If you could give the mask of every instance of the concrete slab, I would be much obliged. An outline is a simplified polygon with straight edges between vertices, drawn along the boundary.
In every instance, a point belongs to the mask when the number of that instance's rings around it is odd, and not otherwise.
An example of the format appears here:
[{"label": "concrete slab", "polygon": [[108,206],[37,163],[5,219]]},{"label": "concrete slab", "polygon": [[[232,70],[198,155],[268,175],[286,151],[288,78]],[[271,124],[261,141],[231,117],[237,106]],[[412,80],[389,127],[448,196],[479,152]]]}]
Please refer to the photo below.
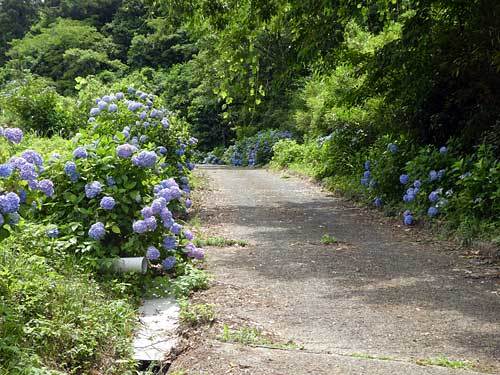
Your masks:
[{"label": "concrete slab", "polygon": [[174,297],[162,298],[145,300],[139,310],[140,314],[140,326],[136,333],[133,345],[134,349],[134,359],[138,361],[162,361],[178,343],[177,329],[179,325],[179,306]]}]

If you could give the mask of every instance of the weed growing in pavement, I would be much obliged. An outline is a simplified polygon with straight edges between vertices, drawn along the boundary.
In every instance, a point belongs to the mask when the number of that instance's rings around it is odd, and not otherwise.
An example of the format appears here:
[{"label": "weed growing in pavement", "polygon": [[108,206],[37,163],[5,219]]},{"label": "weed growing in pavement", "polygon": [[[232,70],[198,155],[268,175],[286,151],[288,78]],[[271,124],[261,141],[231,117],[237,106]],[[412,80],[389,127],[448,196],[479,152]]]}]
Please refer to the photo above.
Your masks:
[{"label": "weed growing in pavement", "polygon": [[211,323],[215,320],[215,313],[214,308],[216,307],[212,304],[192,304],[187,300],[182,300],[179,302],[180,308],[180,318],[181,322],[192,327]]},{"label": "weed growing in pavement", "polygon": [[268,347],[276,349],[292,350],[301,349],[301,347],[292,341],[285,343],[276,343],[264,336],[261,330],[253,327],[242,327],[236,330],[232,330],[227,324],[224,323],[222,335],[217,338],[222,342],[237,343],[250,346],[257,346]]},{"label": "weed growing in pavement", "polygon": [[326,245],[337,244],[338,242],[339,241],[335,237],[328,234],[324,234],[321,239],[321,243]]},{"label": "weed growing in pavement", "polygon": [[199,247],[205,246],[224,247],[228,247],[236,245],[243,247],[247,246],[248,242],[241,240],[226,239],[226,238],[215,236],[217,237],[209,237],[205,239],[199,238],[194,241],[195,245]]},{"label": "weed growing in pavement", "polygon": [[415,362],[419,365],[426,366],[437,366],[455,369],[469,369],[473,367],[473,365],[470,361],[464,360],[454,360],[447,358],[443,356],[439,356],[441,357],[426,359],[420,359]]}]

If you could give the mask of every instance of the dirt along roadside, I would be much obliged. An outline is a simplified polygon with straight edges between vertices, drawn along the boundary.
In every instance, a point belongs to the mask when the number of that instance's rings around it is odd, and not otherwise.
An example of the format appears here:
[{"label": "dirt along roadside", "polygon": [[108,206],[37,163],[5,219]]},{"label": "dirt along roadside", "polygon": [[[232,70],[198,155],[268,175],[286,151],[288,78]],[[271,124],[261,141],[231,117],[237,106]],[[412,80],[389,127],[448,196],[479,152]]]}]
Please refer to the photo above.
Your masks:
[{"label": "dirt along roadside", "polygon": [[[210,191],[205,193],[202,212],[205,236],[215,236],[248,241],[248,246],[209,247],[207,253],[207,268],[214,276],[213,286],[209,290],[196,294],[194,302],[215,303],[217,323],[194,332],[186,339],[184,350],[175,361],[169,373],[182,370],[187,374],[435,374],[500,373],[500,286],[497,277],[469,278],[471,263],[445,242],[422,240],[404,230],[392,228],[341,199],[329,196],[313,185],[295,178],[284,178],[265,170],[211,166],[200,169],[210,182]],[[325,241],[320,241],[325,234],[331,236]]]}]

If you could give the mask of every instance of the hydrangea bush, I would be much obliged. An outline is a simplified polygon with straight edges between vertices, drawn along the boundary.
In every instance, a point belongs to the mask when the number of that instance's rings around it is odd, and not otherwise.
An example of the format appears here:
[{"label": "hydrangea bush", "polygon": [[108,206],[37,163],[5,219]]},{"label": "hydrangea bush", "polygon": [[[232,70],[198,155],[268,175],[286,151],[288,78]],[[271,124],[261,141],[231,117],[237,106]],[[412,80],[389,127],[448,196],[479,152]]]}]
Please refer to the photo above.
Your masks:
[{"label": "hydrangea bush", "polygon": [[75,137],[72,159],[58,159],[50,170],[55,186],[55,197],[51,203],[45,206],[43,214],[52,224],[57,225],[60,236],[72,236],[77,253],[96,265],[103,259],[119,256],[147,256],[153,267],[158,270],[171,271],[177,263],[203,258],[203,251],[192,244],[192,235],[186,235],[182,219],[191,205],[189,175],[194,166],[190,160],[192,152],[197,140],[189,136],[186,125],[156,103],[155,96],[130,88],[125,93],[119,92],[103,96],[95,100],[89,112],[88,126]]},{"label": "hydrangea bush", "polygon": [[37,151],[23,149],[21,143],[23,139],[23,131],[18,128],[0,128],[0,240],[9,236],[19,222],[22,216],[28,216],[46,200],[50,200],[54,195],[54,183],[47,176],[43,158]]},{"label": "hydrangea bush", "polygon": [[223,161],[234,166],[253,166],[266,164],[273,158],[273,146],[279,141],[283,139],[290,139],[292,136],[291,132],[287,131],[273,130],[265,130],[257,133],[256,135],[237,141],[235,145],[228,148],[223,157]]}]

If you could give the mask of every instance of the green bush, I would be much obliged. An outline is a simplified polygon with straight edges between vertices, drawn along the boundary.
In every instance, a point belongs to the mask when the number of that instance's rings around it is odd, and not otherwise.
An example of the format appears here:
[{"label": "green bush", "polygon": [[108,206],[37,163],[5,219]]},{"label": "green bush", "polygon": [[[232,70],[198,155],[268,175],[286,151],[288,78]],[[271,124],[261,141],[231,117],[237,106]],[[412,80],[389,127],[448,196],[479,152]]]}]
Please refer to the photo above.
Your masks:
[{"label": "green bush", "polygon": [[117,297],[106,292],[70,258],[64,255],[64,250],[67,245],[64,241],[49,240],[46,235],[47,227],[30,225],[16,235],[2,242],[2,256],[0,262],[0,373],[15,374],[53,373],[49,370],[56,370],[60,373],[79,374],[92,372],[123,373],[134,368],[131,356],[130,342],[135,319],[135,308],[126,300],[127,296]]},{"label": "green bush", "polygon": [[0,94],[0,103],[8,116],[21,127],[26,130],[33,131],[42,136],[51,136],[55,134],[67,136],[73,133],[80,123],[84,121],[85,117],[83,113],[78,107],[74,99],[60,96],[51,82],[45,79],[32,76],[26,76],[25,78],[10,82],[5,86]]}]

